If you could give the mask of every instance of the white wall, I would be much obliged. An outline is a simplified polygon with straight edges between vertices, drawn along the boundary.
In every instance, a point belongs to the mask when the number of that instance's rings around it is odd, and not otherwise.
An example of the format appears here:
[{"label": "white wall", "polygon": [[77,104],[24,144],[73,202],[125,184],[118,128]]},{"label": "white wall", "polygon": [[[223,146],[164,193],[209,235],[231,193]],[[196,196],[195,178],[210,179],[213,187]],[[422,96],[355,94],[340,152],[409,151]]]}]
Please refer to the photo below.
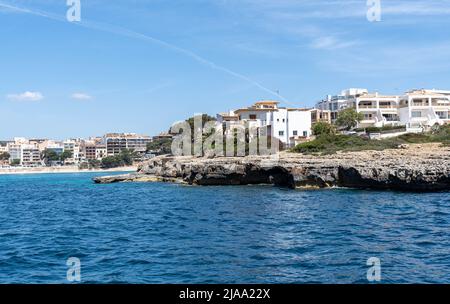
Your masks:
[{"label": "white wall", "polygon": [[288,125],[289,137],[295,136],[293,131],[297,131],[297,136],[303,136],[305,131],[307,135],[307,137],[311,136],[311,123],[312,125],[311,116],[311,112],[309,111],[288,111]]}]

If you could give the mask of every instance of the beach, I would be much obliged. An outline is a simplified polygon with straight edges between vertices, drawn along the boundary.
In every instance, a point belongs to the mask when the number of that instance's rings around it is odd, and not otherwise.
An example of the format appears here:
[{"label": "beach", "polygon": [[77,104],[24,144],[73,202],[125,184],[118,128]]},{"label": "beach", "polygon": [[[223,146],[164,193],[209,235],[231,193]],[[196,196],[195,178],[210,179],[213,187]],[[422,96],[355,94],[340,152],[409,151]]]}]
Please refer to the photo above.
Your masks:
[{"label": "beach", "polygon": [[91,169],[93,170],[85,169],[80,169],[76,166],[64,166],[60,167],[36,167],[30,168],[32,167],[26,168],[21,167],[11,168],[0,168],[0,175],[21,174],[36,174],[71,173],[107,172],[123,172],[136,171],[138,167],[132,166],[120,167],[108,169]]}]

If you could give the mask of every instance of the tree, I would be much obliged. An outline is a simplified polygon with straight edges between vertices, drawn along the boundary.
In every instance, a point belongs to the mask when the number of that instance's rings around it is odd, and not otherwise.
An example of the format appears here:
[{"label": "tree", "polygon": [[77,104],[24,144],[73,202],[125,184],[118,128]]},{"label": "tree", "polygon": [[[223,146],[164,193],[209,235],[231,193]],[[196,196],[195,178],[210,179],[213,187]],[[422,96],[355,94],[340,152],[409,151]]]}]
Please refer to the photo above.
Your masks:
[{"label": "tree", "polygon": [[[209,121],[216,121],[216,118],[213,117],[206,114],[202,114],[202,127],[204,127],[205,123]],[[194,121],[195,117],[191,117],[186,120],[189,124],[191,128],[191,134],[195,133],[194,132]]]},{"label": "tree", "polygon": [[109,156],[102,159],[101,163],[101,167],[106,168],[114,168],[124,166],[131,166],[136,158],[138,157],[137,153],[132,150],[125,149],[120,152],[120,154],[113,156]]},{"label": "tree", "polygon": [[7,152],[2,152],[4,153],[0,153],[0,160],[8,160],[10,158],[10,154]]},{"label": "tree", "polygon": [[44,162],[48,164],[50,162],[58,161],[60,160],[60,156],[53,150],[49,149],[45,149],[42,154],[42,158],[44,159]]},{"label": "tree", "polygon": [[149,152],[153,153],[157,155],[169,154],[171,153],[171,149],[172,139],[168,138],[161,138],[152,141],[147,144],[147,152]]},{"label": "tree", "polygon": [[20,161],[21,163],[20,159],[13,159],[11,162],[11,166],[16,166],[20,165]]},{"label": "tree", "polygon": [[336,121],[336,124],[341,127],[347,130],[351,130],[351,129],[356,127],[360,121],[364,118],[363,114],[356,112],[356,110],[352,108],[348,108],[348,109],[343,110],[338,113],[338,117]]},{"label": "tree", "polygon": [[113,168],[118,167],[122,165],[118,156],[109,156],[104,158],[103,158],[101,162],[101,167],[104,168]]},{"label": "tree", "polygon": [[99,168],[101,165],[101,161],[96,159],[92,159],[88,160],[88,166],[91,168]]},{"label": "tree", "polygon": [[69,150],[65,150],[60,156],[61,157],[59,157],[62,163],[65,163],[66,160],[73,157],[73,152]]},{"label": "tree", "polygon": [[326,135],[330,135],[335,134],[336,131],[334,126],[326,122],[317,122],[312,126],[312,130],[313,134],[317,136]]}]

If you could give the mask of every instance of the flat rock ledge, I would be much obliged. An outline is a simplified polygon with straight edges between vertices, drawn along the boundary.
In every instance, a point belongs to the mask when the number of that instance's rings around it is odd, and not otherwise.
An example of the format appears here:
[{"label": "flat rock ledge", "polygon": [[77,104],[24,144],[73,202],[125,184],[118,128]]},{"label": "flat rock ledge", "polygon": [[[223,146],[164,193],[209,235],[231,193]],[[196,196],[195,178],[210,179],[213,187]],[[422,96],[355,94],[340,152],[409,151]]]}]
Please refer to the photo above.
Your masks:
[{"label": "flat rock ledge", "polygon": [[136,173],[94,178],[94,182],[101,184],[120,182],[173,182],[194,185],[210,186],[215,185],[234,185],[271,184],[276,186],[292,188],[313,188],[344,187],[366,189],[382,189],[408,191],[450,191],[450,147],[446,147],[439,144],[423,144],[421,145],[410,145],[401,149],[378,151],[369,151],[338,153],[333,155],[317,156],[283,152],[276,158],[259,156],[237,157],[224,157],[212,158],[160,156],[140,164]]}]

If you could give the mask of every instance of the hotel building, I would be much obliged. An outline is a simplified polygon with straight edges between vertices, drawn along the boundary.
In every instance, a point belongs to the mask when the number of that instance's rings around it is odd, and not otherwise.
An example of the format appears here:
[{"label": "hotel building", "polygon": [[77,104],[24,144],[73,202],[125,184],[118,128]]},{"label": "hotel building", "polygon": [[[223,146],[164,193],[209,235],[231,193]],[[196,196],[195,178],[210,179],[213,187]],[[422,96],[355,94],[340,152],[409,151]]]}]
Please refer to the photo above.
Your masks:
[{"label": "hotel building", "polygon": [[309,109],[300,109],[279,107],[279,102],[273,101],[260,101],[247,108],[243,108],[231,111],[227,113],[221,113],[217,115],[217,121],[222,124],[227,123],[232,126],[237,124],[244,125],[249,128],[267,128],[267,133],[270,137],[275,138],[287,146],[293,146],[296,142],[311,137],[311,113]]}]

